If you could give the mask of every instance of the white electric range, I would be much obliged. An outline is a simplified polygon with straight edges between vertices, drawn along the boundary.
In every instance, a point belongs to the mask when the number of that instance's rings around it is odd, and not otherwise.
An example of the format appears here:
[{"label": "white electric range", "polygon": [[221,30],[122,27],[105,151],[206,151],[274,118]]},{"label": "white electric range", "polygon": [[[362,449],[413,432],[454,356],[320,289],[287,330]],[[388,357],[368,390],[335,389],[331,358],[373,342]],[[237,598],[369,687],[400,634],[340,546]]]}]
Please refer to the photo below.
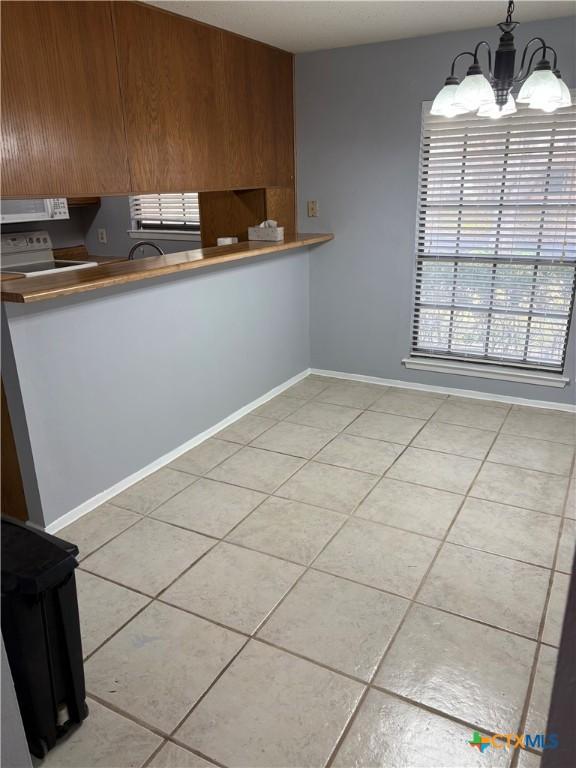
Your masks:
[{"label": "white electric range", "polygon": [[97,261],[82,261],[56,260],[53,253],[51,239],[48,231],[34,231],[5,234],[1,234],[1,254],[0,271],[18,275],[22,277],[31,277],[97,266]]}]

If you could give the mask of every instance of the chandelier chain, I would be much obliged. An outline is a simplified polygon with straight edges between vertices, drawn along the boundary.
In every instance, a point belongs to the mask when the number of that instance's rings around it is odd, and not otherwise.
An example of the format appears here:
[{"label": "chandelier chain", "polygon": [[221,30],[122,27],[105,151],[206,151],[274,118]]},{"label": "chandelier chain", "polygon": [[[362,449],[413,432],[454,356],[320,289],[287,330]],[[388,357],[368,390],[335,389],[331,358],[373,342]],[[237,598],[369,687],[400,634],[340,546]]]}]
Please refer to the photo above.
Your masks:
[{"label": "chandelier chain", "polygon": [[513,0],[509,0],[508,4],[506,20],[506,23],[511,23],[512,21],[512,15],[514,11],[515,6]]}]

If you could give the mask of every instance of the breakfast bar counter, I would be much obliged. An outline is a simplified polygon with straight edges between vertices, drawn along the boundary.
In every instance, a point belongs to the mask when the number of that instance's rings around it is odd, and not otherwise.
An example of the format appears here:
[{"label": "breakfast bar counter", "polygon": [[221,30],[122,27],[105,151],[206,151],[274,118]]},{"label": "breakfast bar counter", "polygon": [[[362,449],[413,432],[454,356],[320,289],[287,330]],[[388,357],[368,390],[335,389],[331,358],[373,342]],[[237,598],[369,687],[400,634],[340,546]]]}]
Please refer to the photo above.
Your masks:
[{"label": "breakfast bar counter", "polygon": [[1,302],[29,303],[62,297],[117,285],[139,281],[185,271],[244,260],[327,242],[333,239],[333,234],[293,234],[278,242],[246,241],[232,245],[203,248],[158,256],[136,259],[132,261],[120,260],[90,268],[42,277],[12,279],[0,286]]}]

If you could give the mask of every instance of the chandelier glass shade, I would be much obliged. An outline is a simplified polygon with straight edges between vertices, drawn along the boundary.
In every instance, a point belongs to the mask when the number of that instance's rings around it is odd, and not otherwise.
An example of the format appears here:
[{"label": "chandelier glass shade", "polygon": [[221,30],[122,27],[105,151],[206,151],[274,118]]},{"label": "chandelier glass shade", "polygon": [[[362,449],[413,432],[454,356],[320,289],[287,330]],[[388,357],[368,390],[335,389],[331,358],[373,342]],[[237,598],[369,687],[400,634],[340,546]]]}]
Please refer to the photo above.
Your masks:
[{"label": "chandelier glass shade", "polygon": [[[506,20],[498,25],[502,34],[494,58],[494,68],[492,68],[492,52],[488,42],[480,41],[473,51],[460,52],[453,60],[450,74],[432,104],[431,114],[451,118],[463,113],[475,112],[480,116],[496,119],[517,112],[512,90],[521,85],[517,98],[518,103],[527,104],[531,109],[553,112],[558,108],[570,106],[572,102],[570,92],[562,78],[558,68],[556,51],[540,37],[532,38],[525,46],[521,60],[520,70],[515,74],[515,62],[516,52],[513,33],[518,23],[512,21],[514,1],[509,0]],[[472,57],[472,63],[469,68],[461,83],[455,74],[455,65],[462,57]],[[479,52],[484,46],[487,50],[488,74],[484,74],[479,62]],[[553,67],[549,58],[553,57]],[[533,66],[536,57],[539,61]]]}]

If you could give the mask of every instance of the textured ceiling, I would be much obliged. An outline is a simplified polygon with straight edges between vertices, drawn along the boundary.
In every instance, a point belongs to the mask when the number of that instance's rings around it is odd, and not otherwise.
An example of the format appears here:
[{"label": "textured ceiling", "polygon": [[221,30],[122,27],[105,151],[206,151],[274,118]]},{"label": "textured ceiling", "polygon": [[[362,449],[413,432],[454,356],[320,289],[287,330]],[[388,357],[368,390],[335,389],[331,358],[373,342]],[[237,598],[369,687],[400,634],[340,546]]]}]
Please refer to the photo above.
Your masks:
[{"label": "textured ceiling", "polygon": [[[494,25],[505,18],[507,4],[502,0],[401,0],[347,0],[258,0],[146,0],[151,4],[293,52],[300,52],[370,43]],[[517,0],[514,20],[521,22],[573,15],[576,11],[575,0]]]}]

